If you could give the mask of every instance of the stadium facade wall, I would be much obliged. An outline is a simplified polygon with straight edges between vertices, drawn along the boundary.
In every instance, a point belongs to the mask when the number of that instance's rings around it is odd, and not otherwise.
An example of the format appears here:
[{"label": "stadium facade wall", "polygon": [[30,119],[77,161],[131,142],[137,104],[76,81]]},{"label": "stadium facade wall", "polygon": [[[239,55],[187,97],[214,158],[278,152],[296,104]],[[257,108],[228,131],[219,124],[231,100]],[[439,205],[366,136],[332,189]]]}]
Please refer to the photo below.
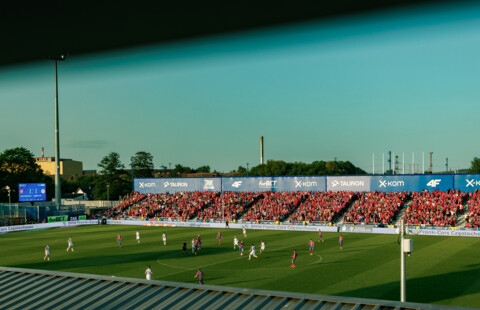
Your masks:
[{"label": "stadium facade wall", "polygon": [[133,182],[133,190],[140,193],[151,194],[202,191],[211,191],[218,192],[227,191],[231,192],[296,191],[342,191],[365,192],[371,191],[390,192],[413,192],[425,190],[431,191],[436,190],[444,191],[452,189],[458,189],[465,192],[472,192],[480,187],[480,174],[466,174],[462,175],[444,174],[433,174],[431,175],[385,175],[363,176],[319,176],[241,177],[192,178],[135,178]]}]

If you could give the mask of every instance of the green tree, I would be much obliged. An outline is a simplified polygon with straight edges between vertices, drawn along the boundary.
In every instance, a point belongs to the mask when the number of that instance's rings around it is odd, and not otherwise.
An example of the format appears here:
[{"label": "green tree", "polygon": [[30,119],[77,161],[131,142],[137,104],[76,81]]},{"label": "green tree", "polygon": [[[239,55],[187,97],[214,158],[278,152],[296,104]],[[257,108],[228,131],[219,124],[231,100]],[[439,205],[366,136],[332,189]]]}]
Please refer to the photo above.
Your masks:
[{"label": "green tree", "polygon": [[112,152],[105,157],[104,156],[98,166],[103,169],[99,173],[104,176],[106,181],[111,184],[114,180],[118,179],[120,175],[123,171],[124,167],[120,160],[120,156],[117,152]]},{"label": "green tree", "polygon": [[480,173],[480,158],[474,157],[472,161],[471,162],[471,166],[469,170],[470,173]]},{"label": "green tree", "polygon": [[18,202],[18,183],[46,183],[47,193],[47,200],[51,200],[54,194],[54,184],[52,178],[45,176],[40,167],[36,164],[34,156],[30,151],[22,147],[12,149],[8,149],[0,154],[0,201],[4,202],[8,202],[8,191],[1,190],[7,186],[11,189],[11,202]]},{"label": "green tree", "polygon": [[301,162],[288,163],[283,161],[277,161],[269,160],[266,164],[253,167],[250,172],[250,175],[255,176],[260,176],[303,175],[337,175],[341,174],[348,175],[367,174],[364,170],[355,166],[349,161],[344,162],[342,161],[331,161],[327,162],[323,161],[315,161],[310,164],[308,164]]},{"label": "green tree", "polygon": [[125,173],[123,164],[121,163],[119,154],[115,152],[111,152],[110,154],[104,157],[98,165],[102,169],[100,172],[100,177],[95,179],[93,194],[94,194],[94,199],[99,200],[105,200],[108,198],[111,200],[115,200],[129,192],[131,192],[132,188],[131,178]]},{"label": "green tree", "polygon": [[148,152],[140,151],[135,154],[135,155],[131,157],[131,163],[130,165],[133,170],[134,176],[135,177],[152,177],[153,175],[154,166],[153,161],[153,156]]},{"label": "green tree", "polygon": [[196,172],[199,173],[210,173],[211,170],[210,166],[206,165],[204,166],[202,166],[196,169]]}]

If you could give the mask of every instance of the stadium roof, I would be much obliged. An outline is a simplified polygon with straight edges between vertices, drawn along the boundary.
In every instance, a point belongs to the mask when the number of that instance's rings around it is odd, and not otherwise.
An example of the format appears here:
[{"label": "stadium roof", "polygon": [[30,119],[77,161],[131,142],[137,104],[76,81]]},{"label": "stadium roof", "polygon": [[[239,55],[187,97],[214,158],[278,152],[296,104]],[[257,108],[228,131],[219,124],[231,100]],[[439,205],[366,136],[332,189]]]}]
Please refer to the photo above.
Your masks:
[{"label": "stadium roof", "polygon": [[206,285],[201,285],[160,281],[150,281],[138,279],[49,271],[0,267],[0,309],[101,309],[252,309],[367,309],[377,310],[386,309],[452,309],[468,309],[458,307],[399,302],[307,294],[256,290]]},{"label": "stadium roof", "polygon": [[32,2],[27,5],[22,1],[3,1],[0,10],[0,26],[2,30],[0,57],[0,66],[32,61],[39,61],[58,56],[63,53],[74,55],[134,47],[149,44],[156,44],[193,38],[307,21],[381,10],[407,7],[413,4],[438,4],[439,0],[341,0],[337,1],[299,0],[226,1],[161,1],[153,0],[133,1],[127,0],[107,1],[101,0],[87,1],[47,1]]}]

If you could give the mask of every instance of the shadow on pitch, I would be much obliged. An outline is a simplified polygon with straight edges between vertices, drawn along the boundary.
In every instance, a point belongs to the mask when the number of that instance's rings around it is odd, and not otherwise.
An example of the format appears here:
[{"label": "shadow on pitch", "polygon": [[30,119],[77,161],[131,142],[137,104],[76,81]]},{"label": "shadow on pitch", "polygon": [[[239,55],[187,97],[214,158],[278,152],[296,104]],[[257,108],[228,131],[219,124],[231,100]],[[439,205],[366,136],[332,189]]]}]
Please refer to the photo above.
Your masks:
[{"label": "shadow on pitch", "polygon": [[65,270],[73,268],[84,268],[105,266],[121,264],[126,264],[134,262],[144,262],[147,266],[158,259],[162,260],[167,259],[178,259],[178,265],[181,266],[181,260],[190,258],[199,257],[199,258],[212,255],[217,255],[235,252],[229,247],[206,247],[199,251],[196,256],[189,251],[187,256],[182,256],[182,250],[164,250],[145,252],[123,253],[121,248],[118,248],[118,253],[114,254],[110,253],[103,255],[75,258],[73,252],[69,257],[63,256],[56,258],[55,253],[51,253],[51,261],[47,262],[43,261],[43,257],[40,257],[39,261],[34,263],[18,264],[10,265],[10,267],[35,269],[58,270]]},{"label": "shadow on pitch", "polygon": [[[407,301],[411,302],[426,303],[431,303],[459,297],[470,294],[469,289],[477,282],[480,277],[480,268],[473,269],[436,275],[408,279],[408,269],[407,272],[407,284],[406,282]],[[338,294],[343,296],[367,298],[391,300],[399,300],[400,296],[400,278],[398,282],[390,282],[385,284],[366,287],[359,289],[345,291]]]}]

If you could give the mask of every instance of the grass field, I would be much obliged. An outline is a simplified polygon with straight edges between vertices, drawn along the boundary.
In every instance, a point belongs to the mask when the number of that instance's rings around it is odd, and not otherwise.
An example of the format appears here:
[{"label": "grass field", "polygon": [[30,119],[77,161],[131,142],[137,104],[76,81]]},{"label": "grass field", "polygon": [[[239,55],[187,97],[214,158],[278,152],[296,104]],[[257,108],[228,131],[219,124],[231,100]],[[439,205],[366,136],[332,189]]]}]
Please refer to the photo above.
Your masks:
[{"label": "grass field", "polygon": [[[222,228],[223,242],[220,247],[216,239],[217,229],[144,227],[104,225],[22,232],[17,232],[0,235],[0,266],[41,269],[139,278],[143,278],[146,267],[150,264],[153,271],[153,279],[160,280],[198,283],[193,277],[199,267],[205,272],[205,284],[238,287],[393,300],[399,300],[399,281],[400,251],[396,236],[367,234],[344,234],[344,250],[339,250],[338,233],[324,233],[325,243],[317,242],[316,233],[306,232],[260,231],[249,230],[247,238],[243,238],[241,230]],[[431,303],[472,307],[480,307],[480,239],[472,238],[413,236],[414,242],[414,251],[411,257],[407,257],[407,300],[412,302]],[[190,242],[197,234],[201,234],[203,247],[197,256],[192,255]],[[244,256],[233,250],[233,235],[246,242],[246,251]],[[259,258],[248,261],[248,249],[251,243],[255,243]],[[50,244],[51,262],[43,262],[44,246]],[[292,254],[294,249],[298,251],[297,269],[290,268]],[[71,235],[75,246],[75,252],[66,252],[68,235]],[[181,257],[181,244],[187,239],[189,256]],[[308,242],[311,237],[315,242],[315,255],[309,255]],[[259,254],[260,240],[265,240],[267,245],[265,253]],[[116,233],[122,233],[123,247],[119,247],[116,242]],[[141,243],[137,244],[134,237],[137,229],[141,234]],[[164,230],[167,234],[167,246],[163,245],[161,235]]]}]

